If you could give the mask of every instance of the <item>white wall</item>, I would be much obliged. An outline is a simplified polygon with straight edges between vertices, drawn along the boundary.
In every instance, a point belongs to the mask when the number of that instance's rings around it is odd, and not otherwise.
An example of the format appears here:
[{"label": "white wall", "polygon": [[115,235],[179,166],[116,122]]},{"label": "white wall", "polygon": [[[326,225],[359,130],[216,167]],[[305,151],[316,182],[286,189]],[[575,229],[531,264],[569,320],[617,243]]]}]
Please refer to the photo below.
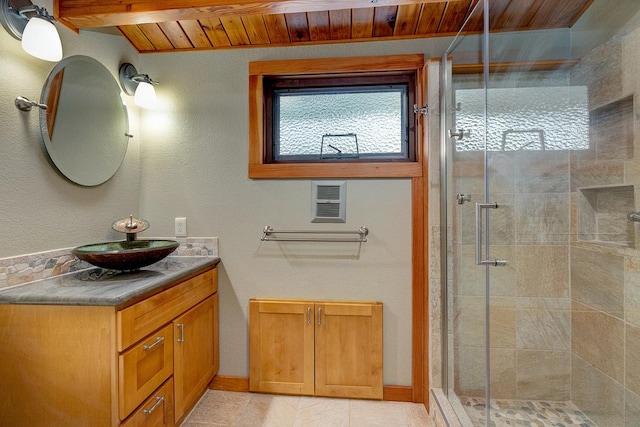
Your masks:
[{"label": "white wall", "polygon": [[[0,27],[0,131],[0,258],[117,238],[110,226],[114,220],[138,212],[139,171],[139,146],[136,137],[131,141],[124,163],[115,178],[98,187],[81,187],[70,182],[61,176],[49,165],[41,148],[42,142],[39,126],[39,111],[24,113],[14,107],[14,98],[19,95],[39,101],[43,84],[55,64],[29,56],[22,49],[19,42]],[[122,60],[137,61],[138,55],[122,37],[91,32],[74,33],[57,23],[63,41],[64,57],[79,54],[92,56],[102,63],[116,76],[119,64]],[[135,111],[131,121],[133,135],[138,133]],[[50,1],[38,1],[39,5],[53,11]]]},{"label": "white wall", "polygon": [[141,56],[141,68],[162,83],[156,88],[161,106],[156,112],[143,112],[142,123],[141,161],[142,167],[141,212],[160,234],[173,234],[173,217],[187,216],[189,236],[216,236],[220,237],[220,305],[221,375],[248,376],[248,300],[253,297],[294,298],[383,301],[384,305],[384,383],[392,385],[411,385],[411,181],[407,179],[375,179],[347,180],[347,223],[324,227],[357,230],[362,224],[370,228],[369,241],[361,245],[326,243],[315,244],[260,242],[264,225],[285,229],[309,229],[322,226],[310,223],[311,180],[252,180],[247,177],[248,135],[248,65],[249,61],[324,57],[381,55],[424,52],[425,40],[401,43],[374,43],[291,48],[251,49]]}]

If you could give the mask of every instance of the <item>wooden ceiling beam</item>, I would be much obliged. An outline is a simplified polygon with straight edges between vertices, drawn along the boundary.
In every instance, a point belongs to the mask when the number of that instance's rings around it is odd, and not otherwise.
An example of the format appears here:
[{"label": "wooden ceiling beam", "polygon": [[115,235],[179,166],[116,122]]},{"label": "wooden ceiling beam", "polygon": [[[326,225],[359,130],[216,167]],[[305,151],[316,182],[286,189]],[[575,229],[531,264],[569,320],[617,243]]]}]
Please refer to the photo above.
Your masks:
[{"label": "wooden ceiling beam", "polygon": [[378,7],[408,5],[422,3],[458,2],[463,0],[272,0],[264,2],[253,0],[126,0],[54,0],[54,15],[56,19],[76,31],[83,28],[130,25],[161,22],[219,18],[233,16],[285,14]]}]

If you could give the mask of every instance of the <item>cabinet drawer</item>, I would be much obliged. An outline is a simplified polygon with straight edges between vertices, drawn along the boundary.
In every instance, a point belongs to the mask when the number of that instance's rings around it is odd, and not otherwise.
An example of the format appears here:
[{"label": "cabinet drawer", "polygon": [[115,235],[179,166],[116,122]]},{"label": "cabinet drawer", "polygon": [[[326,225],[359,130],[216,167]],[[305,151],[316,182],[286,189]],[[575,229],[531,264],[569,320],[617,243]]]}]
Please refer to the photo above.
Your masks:
[{"label": "cabinet drawer", "polygon": [[169,324],[164,328],[151,335],[146,339],[119,356],[119,414],[121,420],[125,418],[173,373],[173,325]]},{"label": "cabinet drawer", "polygon": [[166,382],[149,397],[125,422],[121,424],[121,427],[174,427],[173,394],[173,378],[171,378]]},{"label": "cabinet drawer", "polygon": [[120,352],[169,322],[210,295],[217,291],[217,269],[213,269],[126,308],[117,312],[117,350]]}]

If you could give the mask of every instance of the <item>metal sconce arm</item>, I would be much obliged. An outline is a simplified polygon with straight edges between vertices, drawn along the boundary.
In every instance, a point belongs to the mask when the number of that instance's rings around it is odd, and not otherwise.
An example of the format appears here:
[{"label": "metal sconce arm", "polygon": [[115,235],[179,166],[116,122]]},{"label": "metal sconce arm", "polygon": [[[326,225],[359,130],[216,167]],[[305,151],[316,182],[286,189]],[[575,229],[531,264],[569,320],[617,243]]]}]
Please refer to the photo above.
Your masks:
[{"label": "metal sconce arm", "polygon": [[48,105],[39,103],[35,101],[32,101],[22,96],[18,96],[15,100],[15,107],[22,111],[27,112],[31,111],[33,107],[37,107],[41,109],[46,110]]}]

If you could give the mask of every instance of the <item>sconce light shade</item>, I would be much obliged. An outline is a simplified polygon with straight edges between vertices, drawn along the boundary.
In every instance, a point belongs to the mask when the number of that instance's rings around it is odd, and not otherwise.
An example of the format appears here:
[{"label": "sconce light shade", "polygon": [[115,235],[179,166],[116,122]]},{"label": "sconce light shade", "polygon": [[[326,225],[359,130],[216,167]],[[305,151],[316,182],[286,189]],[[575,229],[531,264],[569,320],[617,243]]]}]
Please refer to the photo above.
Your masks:
[{"label": "sconce light shade", "polygon": [[154,108],[156,104],[156,95],[153,85],[158,83],[151,79],[147,74],[139,74],[134,66],[129,63],[124,63],[120,65],[119,74],[120,83],[125,93],[129,95],[135,95],[134,100],[135,104],[143,108]]},{"label": "sconce light shade", "polygon": [[54,24],[53,25],[54,18],[44,9],[32,4],[29,0],[0,0],[0,22],[7,32],[15,38],[22,41],[23,49],[28,53],[38,58],[56,62],[62,59],[62,47],[60,37]]},{"label": "sconce light shade", "polygon": [[61,41],[58,33],[53,23],[45,19],[38,17],[33,17],[28,22],[24,30],[22,37],[22,46],[25,51],[33,56],[44,60],[56,62],[60,61],[63,55]]},{"label": "sconce light shade", "polygon": [[143,81],[139,83],[137,88],[135,92],[134,100],[135,104],[143,108],[154,108],[156,105],[156,95],[155,90],[152,84]]}]

